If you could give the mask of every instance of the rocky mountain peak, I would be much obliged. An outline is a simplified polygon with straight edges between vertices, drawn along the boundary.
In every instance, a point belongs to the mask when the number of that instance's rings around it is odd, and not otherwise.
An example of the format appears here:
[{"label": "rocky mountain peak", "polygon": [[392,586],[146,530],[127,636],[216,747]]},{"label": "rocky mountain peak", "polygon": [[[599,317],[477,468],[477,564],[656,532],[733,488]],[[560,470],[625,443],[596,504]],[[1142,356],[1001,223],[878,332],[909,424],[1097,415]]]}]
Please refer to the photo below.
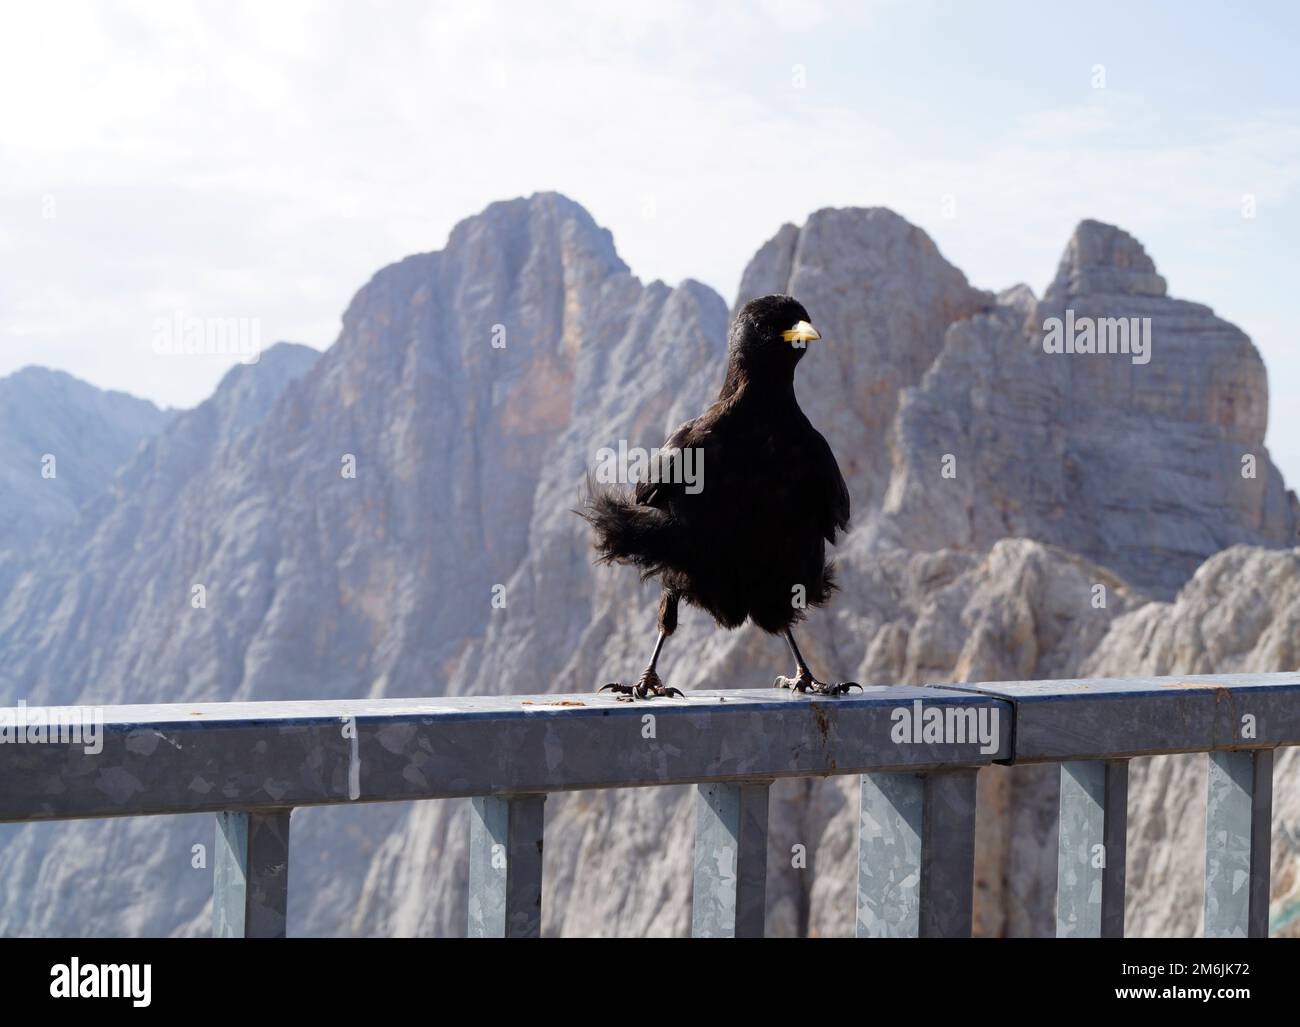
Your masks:
[{"label": "rocky mountain peak", "polygon": [[309,346],[288,342],[278,342],[262,352],[254,364],[238,364],[225,374],[208,401],[217,417],[233,427],[255,425],[265,416],[288,382],[295,380],[307,372],[321,356],[319,351]]},{"label": "rocky mountain peak", "polygon": [[1023,283],[1019,283],[1000,291],[997,295],[997,305],[1008,307],[1026,316],[1032,313],[1038,300],[1031,287]]},{"label": "rocky mountain peak", "polygon": [[[1207,557],[1232,544],[1286,545],[1296,538],[1297,510],[1263,444],[1267,415],[1267,381],[1263,363],[1248,336],[1203,305],[1169,297],[1151,259],[1134,237],[1114,226],[1085,220],[1072,235],[1054,283],[1036,305],[1027,289],[1003,292],[991,313],[954,324],[921,386],[906,392],[894,431],[892,481],[879,530],[882,540],[916,549],[950,547],[983,549],[1008,536],[1028,537],[1071,548],[1159,598],[1170,597]],[[1045,331],[1054,318],[1061,332],[1083,324],[1097,331],[1092,352],[1047,348]],[[937,474],[944,455],[952,456],[956,474],[946,481]],[[1124,349],[1101,343],[1101,326],[1124,340]],[[1247,455],[1257,472],[1241,473]]]},{"label": "rocky mountain peak", "polygon": [[61,371],[30,365],[0,380],[0,549],[26,550],[43,528],[73,522],[80,507],[101,491],[143,442],[159,431],[171,415],[149,402],[121,392],[102,390]]},{"label": "rocky mountain peak", "polygon": [[[567,256],[580,254],[604,263],[610,272],[629,270],[616,251],[612,233],[598,224],[584,207],[560,193],[549,191],[489,204],[483,211],[459,222],[451,231],[445,251],[449,256],[459,256],[485,239],[498,246],[507,260],[547,244],[543,241],[552,238],[570,247]],[[522,266],[516,258],[514,267]]]},{"label": "rocky mountain peak", "polygon": [[1047,302],[1062,301],[1072,296],[1105,294],[1158,297],[1166,295],[1166,281],[1157,272],[1155,264],[1135,238],[1117,226],[1090,219],[1080,222],[1069,240],[1053,281],[1044,294]]}]

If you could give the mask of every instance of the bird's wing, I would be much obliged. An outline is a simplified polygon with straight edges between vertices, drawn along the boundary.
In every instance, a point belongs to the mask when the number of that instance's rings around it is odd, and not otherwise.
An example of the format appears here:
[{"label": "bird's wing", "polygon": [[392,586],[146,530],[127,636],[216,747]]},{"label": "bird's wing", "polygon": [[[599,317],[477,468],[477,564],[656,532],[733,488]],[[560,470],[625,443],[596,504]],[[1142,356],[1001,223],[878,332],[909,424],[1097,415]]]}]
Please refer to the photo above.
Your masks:
[{"label": "bird's wing", "polygon": [[815,429],[811,429],[815,442],[811,449],[813,468],[817,481],[821,483],[824,511],[821,527],[822,533],[828,542],[835,543],[836,530],[843,531],[847,530],[850,517],[850,496],[832,450],[823,436]]},{"label": "bird's wing", "polygon": [[695,418],[679,426],[669,437],[660,449],[650,468],[649,480],[637,482],[633,494],[635,502],[666,510],[671,500],[685,494],[685,484],[671,473],[671,460],[681,458],[672,456],[689,447],[698,447],[703,442],[703,438],[693,437],[693,432],[702,419]]}]

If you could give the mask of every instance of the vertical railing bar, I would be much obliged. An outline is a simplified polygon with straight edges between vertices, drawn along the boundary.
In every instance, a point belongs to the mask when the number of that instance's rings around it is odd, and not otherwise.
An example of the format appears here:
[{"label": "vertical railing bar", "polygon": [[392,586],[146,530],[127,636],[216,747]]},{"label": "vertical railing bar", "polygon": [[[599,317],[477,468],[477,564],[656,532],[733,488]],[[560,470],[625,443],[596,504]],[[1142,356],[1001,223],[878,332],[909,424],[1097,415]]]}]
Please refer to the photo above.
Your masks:
[{"label": "vertical railing bar", "polygon": [[920,774],[898,773],[874,773],[861,776],[858,866],[857,937],[968,937],[972,931],[977,767],[955,770]]},{"label": "vertical railing bar", "polygon": [[541,937],[541,899],[544,839],[544,794],[505,797],[477,797],[472,800],[467,934],[471,937]]},{"label": "vertical railing bar", "polygon": [[1249,875],[1250,887],[1248,926],[1248,937],[1267,938],[1269,931],[1269,908],[1271,885],[1271,851],[1274,749],[1255,751],[1252,760],[1252,792],[1251,851]]},{"label": "vertical railing bar", "polygon": [[1103,850],[1105,862],[1103,870],[1101,923],[1101,937],[1122,938],[1125,934],[1126,887],[1127,869],[1127,817],[1129,770],[1128,760],[1110,760],[1105,763]]},{"label": "vertical railing bar", "polygon": [[1123,937],[1124,924],[1127,816],[1127,760],[1092,760],[1061,763],[1058,823],[1058,850],[1056,916],[1057,937]]},{"label": "vertical railing bar", "polygon": [[861,775],[860,792],[856,937],[916,937],[919,930],[922,829],[925,785],[922,775],[904,773],[878,773]]},{"label": "vertical railing bar", "polygon": [[290,808],[265,812],[223,811],[216,814],[216,833],[213,872],[213,932],[216,937],[282,938],[287,936],[287,908],[289,865]]},{"label": "vertical railing bar", "polygon": [[770,782],[699,784],[697,788],[697,810],[692,903],[692,936],[697,937],[763,937],[765,916],[768,812]]},{"label": "vertical railing bar", "polygon": [[977,769],[971,768],[925,774],[920,880],[919,937],[970,937],[973,913]]},{"label": "vertical railing bar", "polygon": [[1105,767],[1100,761],[1073,761],[1060,764],[1059,775],[1056,928],[1056,937],[1099,937],[1101,929],[1101,871],[1095,864],[1095,847],[1103,844]]},{"label": "vertical railing bar", "polygon": [[1267,937],[1270,882],[1273,750],[1233,750],[1208,753],[1204,919],[1206,937]]}]

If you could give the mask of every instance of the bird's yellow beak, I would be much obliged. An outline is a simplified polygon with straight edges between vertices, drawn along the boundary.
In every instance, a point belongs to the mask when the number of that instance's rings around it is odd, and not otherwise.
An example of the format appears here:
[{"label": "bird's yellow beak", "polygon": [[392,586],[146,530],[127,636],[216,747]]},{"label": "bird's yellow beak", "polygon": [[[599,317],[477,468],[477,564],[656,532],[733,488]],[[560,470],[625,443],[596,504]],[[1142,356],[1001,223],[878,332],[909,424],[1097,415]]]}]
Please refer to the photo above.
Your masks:
[{"label": "bird's yellow beak", "polygon": [[782,333],[783,339],[788,342],[803,342],[819,340],[821,337],[818,331],[807,321],[800,321],[790,328]]}]

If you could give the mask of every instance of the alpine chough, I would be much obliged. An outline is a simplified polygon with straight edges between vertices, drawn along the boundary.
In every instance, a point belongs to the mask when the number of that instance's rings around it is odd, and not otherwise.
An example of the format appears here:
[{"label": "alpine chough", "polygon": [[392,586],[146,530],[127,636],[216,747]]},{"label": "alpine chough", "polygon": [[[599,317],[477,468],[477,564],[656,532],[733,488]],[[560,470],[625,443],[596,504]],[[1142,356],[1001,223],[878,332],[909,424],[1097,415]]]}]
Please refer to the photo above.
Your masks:
[{"label": "alpine chough", "polygon": [[[849,523],[850,497],[831,448],[800,408],[795,395],[794,372],[809,343],[821,339],[803,305],[788,295],[769,295],[745,303],[730,326],[728,367],[718,398],[704,413],[675,430],[650,464],[650,473],[630,491],[591,484],[583,515],[592,526],[600,561],[636,565],[645,579],[658,579],[662,586],[656,643],[648,666],[634,684],[610,683],[601,687],[634,698],[683,694],[663,684],[654,670],[665,640],[675,629],[681,600],[708,611],[720,626],[733,630],[749,620],[765,631],[785,636],[797,667],[794,677],[777,676],[774,685],[831,696],[859,686],[856,682],[823,683],[813,676],[790,631],[809,607],[825,605],[834,589],[832,568],[824,550]],[[679,469],[696,466],[698,481],[688,483]]]}]

